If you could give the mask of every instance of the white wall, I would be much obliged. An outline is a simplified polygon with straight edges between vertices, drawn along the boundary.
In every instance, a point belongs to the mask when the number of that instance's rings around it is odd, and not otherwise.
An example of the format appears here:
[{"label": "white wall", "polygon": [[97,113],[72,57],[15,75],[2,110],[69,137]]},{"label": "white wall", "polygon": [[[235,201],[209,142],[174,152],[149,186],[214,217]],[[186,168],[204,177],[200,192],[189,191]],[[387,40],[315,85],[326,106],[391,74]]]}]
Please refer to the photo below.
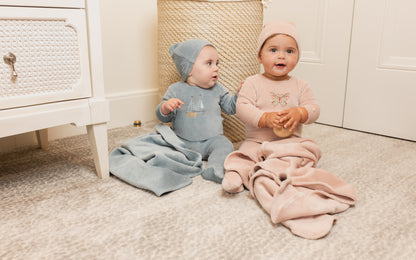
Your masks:
[{"label": "white wall", "polygon": [[[135,119],[144,122],[155,119],[154,110],[159,101],[157,64],[157,0],[148,0],[144,1],[138,0],[100,0],[101,25],[102,29],[103,63],[105,87],[105,94],[110,104],[110,121],[108,127],[113,128],[132,124]],[[18,147],[36,144],[35,134],[33,132],[0,139],[0,152],[9,151]],[[70,125],[66,125],[49,129],[49,140],[60,138],[73,135],[86,133],[85,127],[77,127]]]},{"label": "white wall", "polygon": [[154,103],[158,101],[157,44],[157,0],[148,0],[144,1],[132,0],[101,0],[101,13],[104,67],[105,90],[106,96],[110,102],[111,116],[110,128],[131,124],[135,119],[145,121],[149,120],[154,118]]}]

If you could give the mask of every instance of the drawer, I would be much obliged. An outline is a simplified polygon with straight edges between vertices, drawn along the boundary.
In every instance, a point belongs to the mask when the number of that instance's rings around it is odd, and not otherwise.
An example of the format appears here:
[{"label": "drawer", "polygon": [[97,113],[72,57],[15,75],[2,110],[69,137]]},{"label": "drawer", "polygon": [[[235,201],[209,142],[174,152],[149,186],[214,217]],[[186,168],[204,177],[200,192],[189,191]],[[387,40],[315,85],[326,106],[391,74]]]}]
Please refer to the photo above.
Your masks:
[{"label": "drawer", "polygon": [[85,8],[85,4],[84,0],[0,0],[0,5],[13,6],[25,6],[30,7],[28,6],[45,7],[55,7],[76,8]]},{"label": "drawer", "polygon": [[[84,9],[9,7],[0,6],[0,109],[17,107],[90,97],[91,91],[86,20]],[[11,52],[16,58],[13,66],[3,58],[11,56]],[[17,76],[14,80],[12,76],[13,67]]]}]

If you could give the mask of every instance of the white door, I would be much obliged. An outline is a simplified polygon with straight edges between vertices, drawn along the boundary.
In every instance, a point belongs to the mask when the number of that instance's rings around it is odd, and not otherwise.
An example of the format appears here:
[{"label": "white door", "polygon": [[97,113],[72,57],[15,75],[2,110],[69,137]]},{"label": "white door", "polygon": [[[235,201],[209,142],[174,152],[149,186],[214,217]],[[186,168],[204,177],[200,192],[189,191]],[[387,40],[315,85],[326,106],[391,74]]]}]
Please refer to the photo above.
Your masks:
[{"label": "white door", "polygon": [[350,62],[348,79],[344,120],[344,127],[359,130],[412,140],[416,140],[416,18],[415,14],[416,8],[416,0],[356,0],[355,5],[351,47]]},{"label": "white door", "polygon": [[321,115],[317,122],[338,126],[342,126],[346,82],[348,67],[348,59],[352,21],[354,0],[273,0],[264,11],[264,21],[272,20],[280,20],[293,21],[296,25],[300,34],[301,48],[302,53],[300,62],[294,72],[294,74],[310,83],[314,93],[321,107]]}]

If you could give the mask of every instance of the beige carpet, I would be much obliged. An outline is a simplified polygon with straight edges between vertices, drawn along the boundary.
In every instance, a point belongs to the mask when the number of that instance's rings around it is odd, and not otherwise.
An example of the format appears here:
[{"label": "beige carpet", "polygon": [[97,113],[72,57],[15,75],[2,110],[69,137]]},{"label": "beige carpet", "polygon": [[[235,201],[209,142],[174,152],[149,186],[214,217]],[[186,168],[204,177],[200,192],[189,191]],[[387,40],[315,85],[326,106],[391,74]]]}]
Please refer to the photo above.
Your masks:
[{"label": "beige carpet", "polygon": [[[413,259],[416,251],[416,143],[315,124],[305,128],[305,134],[318,142],[323,151],[323,157],[318,166],[335,174],[356,188],[358,205],[338,215],[338,221],[328,236],[319,240],[308,240],[295,236],[286,227],[271,224],[268,216],[249,195],[248,191],[232,196],[223,192],[220,185],[195,177],[192,185],[160,197],[128,185],[113,177],[102,181],[96,177],[86,135],[52,141],[48,150],[41,150],[33,147],[0,156],[0,259],[378,259]],[[151,121],[140,128],[127,127],[109,130],[109,144],[111,150],[125,140],[154,129]]]}]

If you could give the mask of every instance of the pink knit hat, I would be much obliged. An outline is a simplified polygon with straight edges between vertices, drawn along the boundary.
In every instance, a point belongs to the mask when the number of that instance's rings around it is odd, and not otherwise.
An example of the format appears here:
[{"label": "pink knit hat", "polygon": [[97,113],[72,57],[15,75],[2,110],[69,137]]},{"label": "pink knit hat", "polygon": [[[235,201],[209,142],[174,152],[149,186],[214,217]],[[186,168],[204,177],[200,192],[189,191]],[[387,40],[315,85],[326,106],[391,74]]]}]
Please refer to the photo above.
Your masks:
[{"label": "pink knit hat", "polygon": [[299,36],[298,38],[298,36],[296,28],[294,23],[290,22],[280,21],[272,21],[265,23],[261,32],[258,38],[257,53],[258,54],[259,54],[261,49],[268,38],[276,34],[284,34],[292,37],[296,41],[298,48],[300,54]]}]

